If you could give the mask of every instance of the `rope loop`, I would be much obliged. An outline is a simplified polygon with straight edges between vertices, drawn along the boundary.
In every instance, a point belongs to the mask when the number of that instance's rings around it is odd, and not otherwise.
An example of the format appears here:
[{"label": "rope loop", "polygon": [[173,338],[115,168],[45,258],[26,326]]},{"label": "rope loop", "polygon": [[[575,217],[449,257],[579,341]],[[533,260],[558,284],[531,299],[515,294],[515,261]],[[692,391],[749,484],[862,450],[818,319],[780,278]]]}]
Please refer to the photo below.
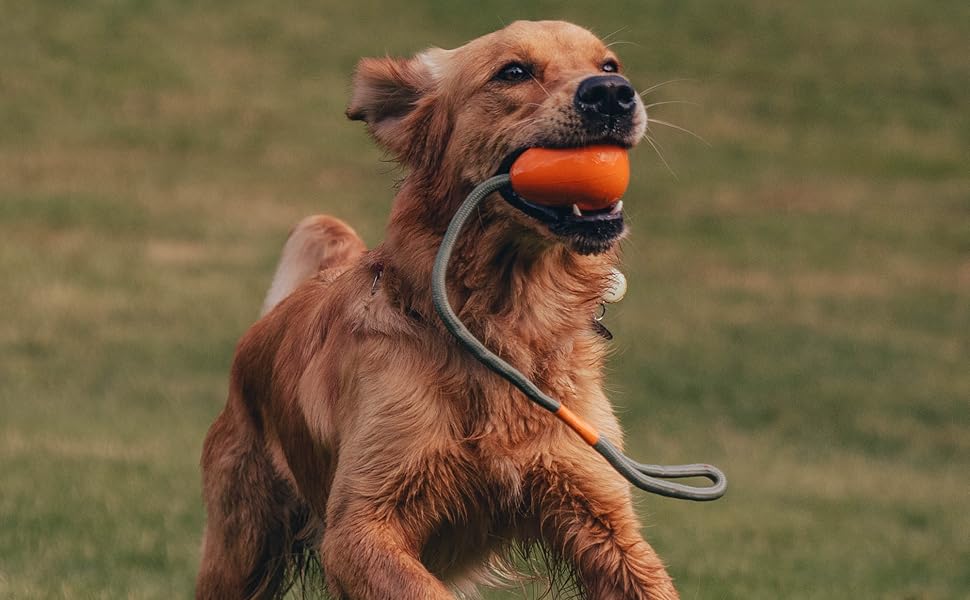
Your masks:
[{"label": "rope loop", "polygon": [[[508,185],[510,181],[509,174],[500,174],[490,178],[473,189],[459,208],[448,226],[435,260],[432,273],[432,298],[435,308],[446,327],[473,356],[497,374],[510,382],[535,403],[554,414],[576,432],[618,472],[639,489],[670,498],[698,501],[709,501],[719,499],[726,491],[727,481],[723,472],[714,466],[705,464],[673,465],[651,465],[638,463],[625,455],[605,437],[556,400],[543,392],[523,374],[484,346],[456,316],[447,298],[446,282],[447,268],[457,239],[466,221],[478,205],[490,194]],[[708,478],[710,486],[702,487],[673,482],[667,480],[692,477]]]}]

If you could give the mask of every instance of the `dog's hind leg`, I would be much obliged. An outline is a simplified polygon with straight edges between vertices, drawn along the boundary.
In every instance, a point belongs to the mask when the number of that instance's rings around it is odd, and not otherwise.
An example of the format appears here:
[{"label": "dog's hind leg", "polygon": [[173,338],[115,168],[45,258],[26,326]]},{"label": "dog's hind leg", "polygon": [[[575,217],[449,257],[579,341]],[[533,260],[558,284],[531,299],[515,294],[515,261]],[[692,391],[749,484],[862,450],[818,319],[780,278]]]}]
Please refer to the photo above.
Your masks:
[{"label": "dog's hind leg", "polygon": [[253,425],[239,405],[231,400],[227,407],[209,430],[203,449],[203,490],[207,511],[202,560],[196,590],[196,599],[257,599],[278,597],[302,557],[298,535],[305,523],[307,514],[287,482],[276,473]]},{"label": "dog's hind leg", "polygon": [[261,315],[265,315],[300,284],[322,270],[349,266],[367,250],[365,244],[353,229],[341,220],[325,215],[315,215],[304,219],[292,230],[286,242],[270,288],[263,304]]}]

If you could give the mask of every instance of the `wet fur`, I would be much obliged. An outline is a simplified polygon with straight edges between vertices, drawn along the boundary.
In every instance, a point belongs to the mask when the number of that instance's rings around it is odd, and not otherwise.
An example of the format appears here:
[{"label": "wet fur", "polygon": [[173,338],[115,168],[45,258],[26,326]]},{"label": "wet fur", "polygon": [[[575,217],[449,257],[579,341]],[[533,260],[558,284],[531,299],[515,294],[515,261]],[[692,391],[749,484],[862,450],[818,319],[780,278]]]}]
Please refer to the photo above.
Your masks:
[{"label": "wet fur", "polygon": [[[348,116],[365,122],[374,138],[409,171],[394,201],[385,242],[369,252],[350,227],[328,216],[311,217],[297,226],[287,244],[262,317],[241,339],[232,368],[227,405],[207,434],[202,457],[204,493],[208,515],[196,595],[200,598],[277,598],[305,567],[318,559],[333,598],[450,598],[501,578],[501,556],[537,553],[575,581],[577,594],[593,599],[678,597],[660,560],[640,535],[628,484],[574,434],[472,358],[445,332],[431,306],[429,285],[432,262],[446,224],[465,194],[515,149],[529,145],[584,145],[605,137],[633,146],[643,134],[645,113],[615,131],[599,132],[580,127],[570,109],[577,81],[599,72],[602,61],[613,56],[594,35],[569,23],[517,23],[454,50],[431,49],[411,59],[364,59],[358,66]],[[603,388],[602,367],[607,347],[589,324],[618,257],[614,245],[583,253],[580,240],[560,236],[493,196],[457,243],[449,279],[450,297],[460,317],[482,341],[613,440],[622,436]],[[492,75],[509,59],[528,59],[537,66],[536,82],[511,86],[495,85]]]}]

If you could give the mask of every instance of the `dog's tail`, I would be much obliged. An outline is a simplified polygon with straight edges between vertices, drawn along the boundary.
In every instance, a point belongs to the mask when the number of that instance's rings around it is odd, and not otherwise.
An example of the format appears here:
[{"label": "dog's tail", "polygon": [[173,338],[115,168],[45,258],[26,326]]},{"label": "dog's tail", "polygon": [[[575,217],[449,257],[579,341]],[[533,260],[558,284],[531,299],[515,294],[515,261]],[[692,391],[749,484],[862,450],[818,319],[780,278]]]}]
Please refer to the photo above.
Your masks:
[{"label": "dog's tail", "polygon": [[322,270],[349,266],[366,251],[366,246],[356,232],[348,225],[339,219],[326,215],[315,215],[303,219],[292,230],[286,242],[271,285],[263,304],[260,316],[267,313],[304,281],[312,277]]}]

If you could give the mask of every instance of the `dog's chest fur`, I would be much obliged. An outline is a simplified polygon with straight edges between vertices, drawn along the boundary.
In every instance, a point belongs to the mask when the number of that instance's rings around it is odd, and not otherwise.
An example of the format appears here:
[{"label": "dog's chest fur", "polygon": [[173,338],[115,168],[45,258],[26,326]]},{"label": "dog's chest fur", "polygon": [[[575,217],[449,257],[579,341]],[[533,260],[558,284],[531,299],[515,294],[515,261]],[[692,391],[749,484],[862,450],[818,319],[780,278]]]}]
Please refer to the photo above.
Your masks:
[{"label": "dog's chest fur", "polygon": [[[458,425],[458,431],[454,441],[459,454],[468,460],[471,477],[478,478],[473,487],[486,489],[498,509],[518,511],[530,481],[555,452],[558,441],[566,433],[562,424],[549,413],[531,402],[523,394],[497,375],[477,365],[469,364],[465,385],[460,393],[446,395],[444,400]],[[572,354],[573,343],[566,343],[556,352],[534,360],[526,371],[541,389],[564,402],[575,405],[578,388],[572,363],[577,358]]]}]

